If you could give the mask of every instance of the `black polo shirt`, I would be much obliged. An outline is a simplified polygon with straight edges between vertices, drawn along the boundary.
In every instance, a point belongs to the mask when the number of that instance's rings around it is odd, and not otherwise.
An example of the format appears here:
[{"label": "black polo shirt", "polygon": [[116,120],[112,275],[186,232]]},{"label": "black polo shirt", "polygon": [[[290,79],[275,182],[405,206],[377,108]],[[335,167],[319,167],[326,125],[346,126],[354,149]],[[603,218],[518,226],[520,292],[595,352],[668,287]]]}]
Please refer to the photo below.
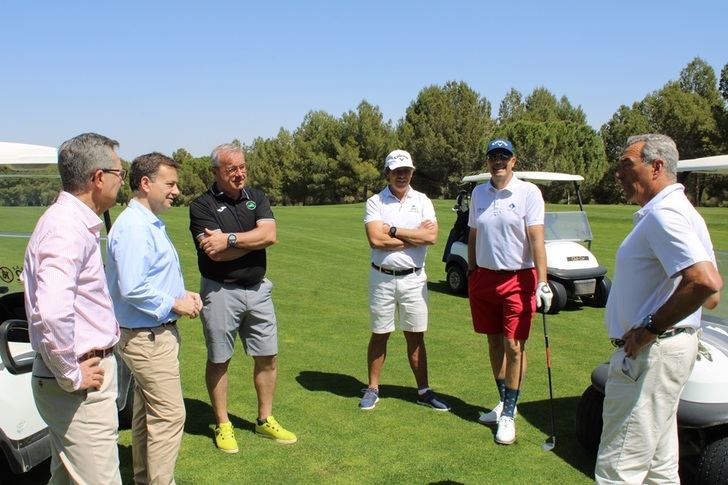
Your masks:
[{"label": "black polo shirt", "polygon": [[235,282],[245,287],[253,286],[264,278],[266,271],[266,249],[252,251],[237,259],[230,261],[217,262],[210,259],[204,251],[200,249],[197,238],[206,228],[212,230],[218,229],[225,233],[250,231],[255,228],[258,220],[275,219],[268,198],[262,191],[245,186],[238,200],[234,200],[218,190],[214,183],[211,188],[193,201],[190,206],[190,229],[197,251],[199,272],[206,278],[221,282]]}]

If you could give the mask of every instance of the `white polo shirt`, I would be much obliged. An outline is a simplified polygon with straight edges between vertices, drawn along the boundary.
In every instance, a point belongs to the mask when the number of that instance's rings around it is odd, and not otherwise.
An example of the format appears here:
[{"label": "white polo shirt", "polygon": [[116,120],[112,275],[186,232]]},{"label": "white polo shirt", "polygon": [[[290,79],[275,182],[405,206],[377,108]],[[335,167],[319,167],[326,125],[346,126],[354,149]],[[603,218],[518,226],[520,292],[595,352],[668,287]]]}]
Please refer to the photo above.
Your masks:
[{"label": "white polo shirt", "polygon": [[468,226],[477,230],[475,248],[477,266],[493,270],[517,270],[535,267],[527,234],[527,227],[544,223],[545,204],[541,193],[537,186],[532,183],[519,180],[514,174],[507,186],[498,190],[490,182],[476,186],[471,196]]},{"label": "white polo shirt", "polygon": [[[386,186],[381,192],[370,197],[366,202],[364,223],[381,220],[384,224],[409,229],[417,229],[424,220],[436,222],[436,218],[433,204],[426,195],[410,187],[401,201]],[[395,251],[390,251],[373,248],[371,252],[371,261],[376,265],[390,269],[398,269],[421,268],[425,266],[427,247],[423,245]]]},{"label": "white polo shirt", "polygon": [[[649,314],[655,312],[670,297],[681,280],[680,271],[702,261],[715,262],[713,247],[705,222],[686,197],[682,184],[671,184],[660,192],[634,215],[633,228],[617,250],[613,282],[607,304],[605,320],[609,338],[621,338],[630,329],[641,325],[642,320]],[[674,326],[699,328],[702,310],[698,310]]]}]

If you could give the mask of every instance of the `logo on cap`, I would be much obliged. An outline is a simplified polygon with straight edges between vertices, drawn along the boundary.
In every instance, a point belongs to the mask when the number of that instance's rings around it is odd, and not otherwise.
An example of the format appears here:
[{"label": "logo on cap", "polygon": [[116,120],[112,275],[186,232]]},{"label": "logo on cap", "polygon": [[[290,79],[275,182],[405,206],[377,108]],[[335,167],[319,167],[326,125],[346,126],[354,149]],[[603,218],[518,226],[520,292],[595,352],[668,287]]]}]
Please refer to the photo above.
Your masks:
[{"label": "logo on cap", "polygon": [[491,151],[499,149],[504,150],[512,154],[514,153],[513,146],[511,142],[505,139],[496,139],[489,142],[487,148],[487,152],[491,152]]}]

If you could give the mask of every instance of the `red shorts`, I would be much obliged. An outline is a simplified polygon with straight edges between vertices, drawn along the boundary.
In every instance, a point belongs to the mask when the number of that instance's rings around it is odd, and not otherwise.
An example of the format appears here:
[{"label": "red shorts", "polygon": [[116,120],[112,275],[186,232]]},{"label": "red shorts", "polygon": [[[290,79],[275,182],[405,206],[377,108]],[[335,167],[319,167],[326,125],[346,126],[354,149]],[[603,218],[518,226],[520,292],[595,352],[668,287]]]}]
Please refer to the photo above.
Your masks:
[{"label": "red shorts", "polygon": [[536,311],[535,292],[537,281],[537,274],[535,268],[531,268],[517,271],[495,271],[482,268],[477,268],[470,276],[468,282],[469,298],[474,329],[476,333],[495,334],[502,334],[507,338],[519,340],[524,340],[528,339],[532,318]]}]

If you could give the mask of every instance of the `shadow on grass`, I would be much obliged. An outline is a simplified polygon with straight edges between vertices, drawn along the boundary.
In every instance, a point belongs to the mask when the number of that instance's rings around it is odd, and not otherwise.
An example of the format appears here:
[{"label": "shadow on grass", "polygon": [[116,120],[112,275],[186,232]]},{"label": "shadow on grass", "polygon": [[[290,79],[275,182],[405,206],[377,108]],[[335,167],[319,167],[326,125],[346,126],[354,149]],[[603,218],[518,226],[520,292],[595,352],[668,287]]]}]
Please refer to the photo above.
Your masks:
[{"label": "shadow on grass", "polygon": [[428,291],[450,295],[457,298],[467,299],[468,297],[467,293],[465,294],[456,294],[452,292],[447,284],[444,280],[436,282],[430,281],[427,282]]},{"label": "shadow on grass", "polygon": [[122,483],[127,484],[134,484],[134,478],[132,450],[131,445],[127,446],[119,444],[118,449],[120,468],[120,474],[122,479]]},{"label": "shadow on grass", "polygon": [[[295,378],[306,390],[329,392],[338,396],[357,399],[362,397],[362,389],[366,388],[367,384],[349,375],[316,371],[303,371]],[[437,392],[451,407],[451,413],[467,421],[473,421],[477,419],[479,407],[467,403],[452,395]],[[386,399],[399,399],[416,405],[417,393],[416,388],[396,385],[380,384],[379,389],[379,397]]]},{"label": "shadow on grass", "polygon": [[[556,445],[552,452],[575,469],[579,471],[589,478],[593,476],[595,457],[580,446],[576,440],[574,421],[579,396],[554,399]],[[307,390],[317,392],[327,392],[346,398],[360,398],[366,384],[358,379],[347,374],[316,371],[301,371],[296,378],[299,384]],[[547,436],[551,436],[551,408],[548,400],[518,403],[519,417],[538,429]],[[470,404],[452,395],[439,393],[452,407],[451,413],[468,422],[476,422],[482,407]],[[380,397],[387,399],[398,399],[415,404],[417,391],[411,387],[382,384],[380,388]],[[494,436],[496,429],[494,425],[491,429]]]},{"label": "shadow on grass", "polygon": [[[556,445],[552,452],[579,472],[592,479],[596,457],[582,447],[576,439],[575,430],[575,421],[576,409],[580,396],[560,398],[554,399],[554,409]],[[550,400],[519,402],[518,407],[518,415],[549,437],[552,433]]]},{"label": "shadow on grass", "polygon": [[[184,432],[189,434],[209,437],[210,440],[214,447],[214,437],[213,424],[215,419],[211,405],[207,402],[204,402],[197,399],[188,398],[184,398],[186,413],[186,419],[184,427]],[[254,423],[229,413],[230,422],[232,423],[234,428],[254,431]]]}]

